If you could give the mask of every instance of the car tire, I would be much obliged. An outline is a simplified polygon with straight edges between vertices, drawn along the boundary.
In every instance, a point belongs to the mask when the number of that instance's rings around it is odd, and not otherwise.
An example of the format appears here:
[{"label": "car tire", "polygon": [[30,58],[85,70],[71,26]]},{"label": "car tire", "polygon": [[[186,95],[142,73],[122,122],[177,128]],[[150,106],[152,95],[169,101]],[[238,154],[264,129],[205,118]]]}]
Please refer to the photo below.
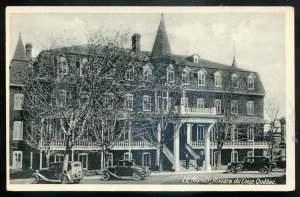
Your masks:
[{"label": "car tire", "polygon": [[110,174],[108,172],[104,172],[103,174],[103,178],[101,178],[105,181],[106,181],[110,179]]},{"label": "car tire", "polygon": [[236,165],[238,166],[236,167],[238,171],[242,171],[243,169],[243,165],[242,164],[238,164],[240,165]]},{"label": "car tire", "polygon": [[32,179],[33,177],[33,183],[36,184],[40,183],[40,177],[37,175],[33,175]]},{"label": "car tire", "polygon": [[133,175],[133,179],[136,181],[138,181],[142,179],[142,177],[140,173],[138,172],[134,172]]},{"label": "car tire", "polygon": [[230,167],[230,168],[227,169],[227,171],[230,175],[231,174],[235,173],[235,169]]},{"label": "car tire", "polygon": [[264,167],[262,168],[260,168],[259,171],[261,174],[268,174],[269,171]]}]

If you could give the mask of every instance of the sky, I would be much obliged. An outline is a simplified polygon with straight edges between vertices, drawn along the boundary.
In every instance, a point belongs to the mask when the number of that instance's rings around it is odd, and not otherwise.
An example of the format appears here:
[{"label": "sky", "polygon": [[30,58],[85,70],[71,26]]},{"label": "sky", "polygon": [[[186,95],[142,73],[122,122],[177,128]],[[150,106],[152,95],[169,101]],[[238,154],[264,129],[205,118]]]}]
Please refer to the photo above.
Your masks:
[{"label": "sky", "polygon": [[[272,100],[278,103],[280,109],[279,113],[279,117],[285,116],[285,64],[286,60],[285,53],[285,15],[281,13],[230,13],[165,13],[164,18],[172,53],[186,55],[199,54],[201,58],[217,62],[231,65],[234,54],[234,42],[235,44],[235,55],[238,67],[253,71],[259,74],[266,91],[265,101]],[[85,43],[87,31],[88,27],[104,26],[109,32],[118,29],[128,32],[131,34],[137,33],[141,34],[141,49],[147,51],[151,51],[162,13],[132,14],[125,14],[120,13],[116,14],[58,13],[15,13],[9,15],[9,60],[13,56],[19,33],[21,33],[24,44],[28,42],[32,43],[33,47],[33,56],[37,56],[42,49],[49,47],[50,43],[50,37],[58,38],[64,40],[64,44],[68,45],[68,42]]]}]

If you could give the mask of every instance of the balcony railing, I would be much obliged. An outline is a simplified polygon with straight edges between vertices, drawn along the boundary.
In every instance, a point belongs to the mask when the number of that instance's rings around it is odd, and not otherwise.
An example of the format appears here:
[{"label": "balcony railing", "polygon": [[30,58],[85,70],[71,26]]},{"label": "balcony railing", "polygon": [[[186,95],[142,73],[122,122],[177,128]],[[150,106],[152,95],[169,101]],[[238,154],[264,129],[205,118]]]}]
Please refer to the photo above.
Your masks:
[{"label": "balcony railing", "polygon": [[[268,142],[266,141],[225,141],[223,146],[267,146],[268,144]],[[202,141],[192,141],[191,144],[192,147],[200,146],[204,146],[205,144],[204,140],[200,140]],[[217,142],[216,141],[212,141],[211,143],[210,141],[210,145],[216,146],[217,144]]]},{"label": "balcony railing", "polygon": [[202,108],[190,107],[180,106],[180,113],[184,115],[186,114],[187,115],[216,115],[217,113],[216,114],[216,109],[215,107],[209,108]]},{"label": "balcony railing", "polygon": [[[145,148],[154,147],[153,145],[146,141],[145,141],[139,140],[141,141],[130,141],[132,142],[126,141],[118,141],[114,142],[114,147],[112,148],[128,148],[132,147],[141,148]],[[73,147],[76,148],[100,148],[97,144],[96,142],[92,141],[84,140],[80,140],[82,141],[77,141]],[[66,142],[63,140],[58,140],[54,141],[51,141],[50,143],[50,147],[54,149],[56,148],[60,148],[61,149],[65,147],[66,147]],[[45,147],[45,143],[41,142],[40,143],[42,147]]]}]

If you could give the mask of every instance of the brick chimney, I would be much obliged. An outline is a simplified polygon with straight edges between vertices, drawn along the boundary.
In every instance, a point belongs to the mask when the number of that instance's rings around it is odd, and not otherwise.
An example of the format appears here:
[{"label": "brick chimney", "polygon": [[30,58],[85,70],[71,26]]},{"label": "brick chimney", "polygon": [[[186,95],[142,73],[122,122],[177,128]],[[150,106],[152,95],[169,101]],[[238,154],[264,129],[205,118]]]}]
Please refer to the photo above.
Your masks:
[{"label": "brick chimney", "polygon": [[140,52],[140,41],[141,35],[137,33],[135,33],[132,37],[132,51],[135,52]]},{"label": "brick chimney", "polygon": [[32,57],[32,44],[30,43],[26,43],[25,47],[26,51],[26,57],[29,61]]}]

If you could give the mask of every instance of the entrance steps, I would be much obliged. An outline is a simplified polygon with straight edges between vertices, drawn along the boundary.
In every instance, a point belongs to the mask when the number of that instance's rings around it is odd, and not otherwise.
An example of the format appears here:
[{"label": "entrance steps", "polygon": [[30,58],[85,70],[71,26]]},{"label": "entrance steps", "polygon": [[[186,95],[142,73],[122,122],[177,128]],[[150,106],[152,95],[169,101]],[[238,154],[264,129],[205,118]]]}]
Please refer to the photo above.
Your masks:
[{"label": "entrance steps", "polygon": [[[180,160],[180,170],[183,171],[196,171],[197,167],[197,165],[196,160],[193,159],[189,161],[189,169],[186,169],[186,161],[184,160]],[[200,168],[201,172],[202,171],[206,169],[203,167]]]}]

